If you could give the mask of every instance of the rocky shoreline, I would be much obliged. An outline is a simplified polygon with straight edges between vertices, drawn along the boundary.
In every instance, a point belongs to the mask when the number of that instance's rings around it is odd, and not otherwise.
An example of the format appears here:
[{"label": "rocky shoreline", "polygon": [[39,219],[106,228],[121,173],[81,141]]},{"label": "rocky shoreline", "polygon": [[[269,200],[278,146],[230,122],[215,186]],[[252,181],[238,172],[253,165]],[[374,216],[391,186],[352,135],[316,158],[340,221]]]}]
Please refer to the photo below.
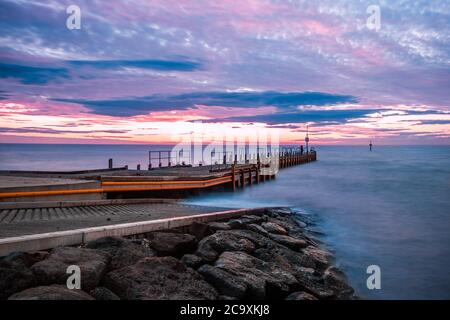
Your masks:
[{"label": "rocky shoreline", "polygon": [[[221,222],[194,223],[185,230],[171,230],[163,232],[153,232],[131,238],[109,237],[98,239],[80,247],[60,247],[49,251],[27,252],[16,252],[0,259],[0,299],[19,300],[113,300],[160,299],[231,300],[244,299],[248,300],[277,299],[297,300],[354,299],[353,289],[349,286],[343,273],[333,265],[333,256],[321,247],[320,243],[309,230],[314,224],[309,216],[295,214],[288,208],[270,208],[260,215],[247,215]],[[81,290],[67,289],[66,282],[68,277],[67,268],[73,265],[79,266],[81,273]]]}]

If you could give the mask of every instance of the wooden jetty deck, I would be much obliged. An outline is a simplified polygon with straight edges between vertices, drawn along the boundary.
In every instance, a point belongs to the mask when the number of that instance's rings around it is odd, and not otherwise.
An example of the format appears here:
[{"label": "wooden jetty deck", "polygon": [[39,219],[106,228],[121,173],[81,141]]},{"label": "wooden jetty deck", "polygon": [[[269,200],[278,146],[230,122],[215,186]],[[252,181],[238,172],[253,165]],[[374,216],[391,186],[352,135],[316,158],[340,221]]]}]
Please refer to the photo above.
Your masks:
[{"label": "wooden jetty deck", "polygon": [[268,157],[269,161],[263,161],[258,157],[245,158],[244,163],[239,163],[236,159],[232,164],[227,164],[225,158],[222,164],[205,165],[196,167],[184,165],[157,168],[149,170],[131,170],[126,167],[95,170],[57,172],[53,171],[0,171],[0,202],[13,203],[28,202],[85,200],[95,200],[137,196],[142,197],[156,197],[167,196],[171,197],[178,191],[201,190],[216,187],[225,187],[234,190],[275,178],[276,172],[267,168],[277,162],[276,167],[280,169],[311,162],[316,160],[316,152],[301,153],[296,151],[290,151]]}]

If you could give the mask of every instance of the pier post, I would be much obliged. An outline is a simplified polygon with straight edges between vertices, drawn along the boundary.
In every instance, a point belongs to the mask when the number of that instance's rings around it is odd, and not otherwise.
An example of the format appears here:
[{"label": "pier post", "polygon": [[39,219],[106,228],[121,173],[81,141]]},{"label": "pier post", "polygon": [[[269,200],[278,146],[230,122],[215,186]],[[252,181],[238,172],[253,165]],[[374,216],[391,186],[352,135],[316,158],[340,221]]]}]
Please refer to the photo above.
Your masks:
[{"label": "pier post", "polygon": [[236,179],[235,172],[235,164],[232,164],[231,171],[232,169],[232,183],[233,193],[236,189],[236,181],[235,177]]},{"label": "pier post", "polygon": [[108,168],[111,169],[113,168],[113,160],[111,157],[108,162]]}]

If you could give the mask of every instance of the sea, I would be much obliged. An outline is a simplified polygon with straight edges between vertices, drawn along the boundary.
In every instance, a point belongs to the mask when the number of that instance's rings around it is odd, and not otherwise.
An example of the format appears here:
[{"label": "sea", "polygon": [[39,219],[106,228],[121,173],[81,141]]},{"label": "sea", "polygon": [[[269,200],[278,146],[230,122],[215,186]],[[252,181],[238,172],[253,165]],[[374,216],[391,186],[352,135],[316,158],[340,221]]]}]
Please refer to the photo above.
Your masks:
[{"label": "sea", "polygon": [[[276,179],[234,192],[210,192],[186,199],[186,203],[230,207],[290,206],[300,213],[310,215],[316,222],[315,230],[326,247],[334,253],[337,264],[346,274],[357,295],[367,299],[450,299],[450,146],[389,146],[375,145],[371,152],[367,146],[315,146],[319,161],[281,170]],[[105,168],[112,157],[115,166],[129,165],[133,169],[140,163],[143,169],[148,166],[150,150],[169,150],[170,146],[128,145],[80,145],[0,144],[0,170],[73,170]],[[379,266],[380,288],[368,287],[368,267]]]}]

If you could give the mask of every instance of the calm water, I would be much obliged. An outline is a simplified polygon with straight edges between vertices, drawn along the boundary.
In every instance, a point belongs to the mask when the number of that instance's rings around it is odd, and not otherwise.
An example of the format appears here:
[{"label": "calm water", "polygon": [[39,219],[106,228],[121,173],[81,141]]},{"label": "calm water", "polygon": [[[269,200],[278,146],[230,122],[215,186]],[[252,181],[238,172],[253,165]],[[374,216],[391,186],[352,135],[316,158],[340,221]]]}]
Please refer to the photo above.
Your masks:
[{"label": "calm water", "polygon": [[[212,193],[187,200],[200,204],[231,207],[243,207],[285,205],[294,207],[317,218],[319,227],[327,234],[323,239],[329,248],[335,251],[338,265],[348,274],[351,283],[360,295],[367,298],[450,299],[450,147],[398,147],[376,146],[371,154],[366,147],[317,147],[319,160],[311,164],[284,169],[275,180],[234,193]],[[0,169],[30,169],[52,170],[98,168],[106,166],[108,158],[113,157],[117,166],[127,164],[133,167],[139,162],[145,167],[148,163],[148,146],[75,146],[21,145],[0,145]],[[366,267],[373,264],[381,266],[382,290],[367,290],[366,285]]]}]

